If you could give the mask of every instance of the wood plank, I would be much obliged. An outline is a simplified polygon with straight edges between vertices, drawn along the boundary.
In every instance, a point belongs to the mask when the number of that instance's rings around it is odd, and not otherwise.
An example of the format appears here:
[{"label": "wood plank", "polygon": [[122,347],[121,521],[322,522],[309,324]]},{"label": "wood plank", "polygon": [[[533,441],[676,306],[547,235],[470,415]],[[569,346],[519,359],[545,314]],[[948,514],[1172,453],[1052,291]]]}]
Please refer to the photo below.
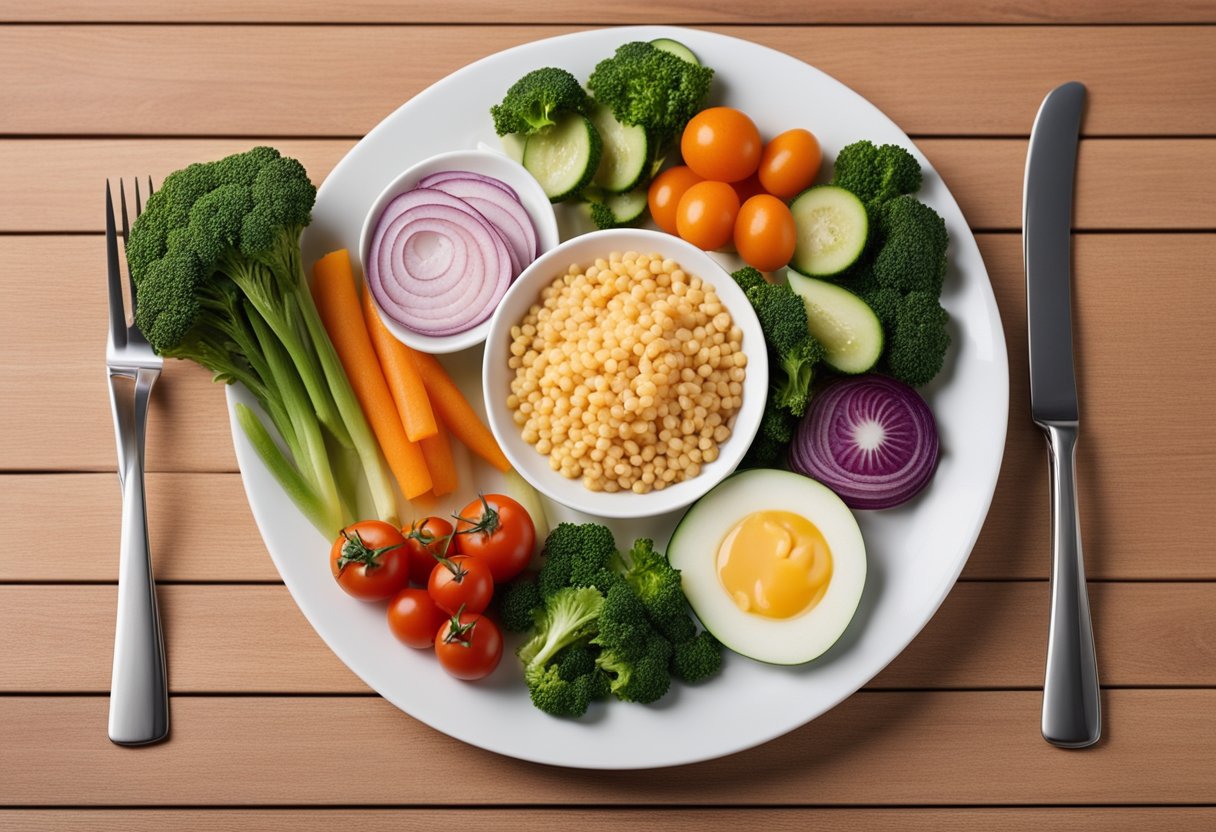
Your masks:
[{"label": "wood plank", "polygon": [[[159,599],[166,636],[172,691],[178,693],[365,693],[370,690],[333,655],[307,623],[283,586],[169,586],[160,587]],[[1042,685],[1049,587],[1043,582],[962,583],[956,586],[937,615],[904,653],[867,686],[869,690],[1034,688]],[[1216,686],[1216,644],[1208,637],[1216,628],[1216,583],[1112,583],[1092,582],[1090,588],[1102,683],[1111,687],[1160,686]],[[116,591],[113,586],[0,586],[0,632],[20,632],[22,637],[0,643],[0,692],[79,693],[108,691]],[[233,636],[257,633],[257,638]]]},{"label": "wood plank", "polygon": [[[567,27],[317,27],[34,26],[0,28],[0,134],[175,135],[361,135],[412,95],[471,61],[512,46],[568,31]],[[1202,27],[893,27],[733,27],[726,31],[805,59],[858,90],[910,133],[921,135],[1026,135],[1043,94],[1063,78],[1083,78],[1093,90],[1084,128],[1087,135],[1208,135],[1216,133],[1216,65],[1209,57],[1216,45],[1216,30]]]},{"label": "wood plank", "polygon": [[[819,719],[758,749],[694,766],[635,772],[580,771],[516,762],[466,746],[419,723],[377,698],[177,697],[172,702],[173,733],[170,741],[134,752],[109,744],[105,731],[106,697],[0,697],[0,736],[5,737],[5,753],[0,758],[0,805],[159,805],[450,805],[452,770],[477,787],[459,793],[461,805],[566,804],[832,805],[1207,804],[1216,799],[1212,772],[1216,766],[1216,690],[1114,690],[1102,697],[1107,729],[1101,744],[1082,753],[1065,752],[1045,744],[1038,731],[1041,694],[1037,692],[861,692]],[[336,772],[401,770],[404,753],[411,760],[445,761],[444,765],[413,766],[403,777],[335,777]]]},{"label": "wood plank", "polygon": [[579,829],[588,832],[619,832],[623,829],[661,829],[667,832],[703,832],[708,829],[763,829],[772,832],[861,832],[892,828],[908,832],[1077,832],[1100,830],[1104,832],[1207,832],[1216,825],[1216,809],[1192,807],[1060,808],[863,809],[845,808],[668,809],[653,810],[613,807],[605,809],[322,809],[149,809],[138,811],[97,809],[75,810],[0,810],[0,824],[12,832],[160,832],[167,829],[190,829],[196,832],[228,832],[234,829],[256,828],[265,832],[302,832],[357,828],[366,832],[421,832],[445,827],[491,829],[500,832],[533,832],[538,829]]},{"label": "wood plank", "polygon": [[[354,143],[354,139],[18,139],[0,140],[0,191],[9,197],[0,207],[0,232],[101,232],[103,228],[98,186],[107,177],[150,175],[158,182],[168,173],[195,160],[219,158],[258,143],[270,143],[301,160],[319,184]],[[1216,139],[1091,139],[1081,141],[1074,226],[1078,230],[1216,230],[1216,201],[1207,198],[1216,190]],[[1027,142],[1015,139],[966,140],[929,138],[917,142],[954,193],[972,228],[977,231],[1021,228],[1020,199]]]},{"label": "wood plank", "polygon": [[52,22],[239,22],[380,23],[617,24],[633,21],[655,24],[737,23],[752,24],[1032,23],[1195,23],[1216,21],[1211,5],[1198,0],[1177,0],[1149,5],[1131,0],[1110,0],[1064,3],[1047,0],[1027,0],[1013,5],[1001,0],[948,0],[934,4],[910,3],[899,0],[861,0],[847,4],[809,4],[788,0],[745,6],[725,0],[680,1],[655,5],[636,0],[623,0],[612,6],[611,14],[575,0],[555,0],[542,6],[513,8],[487,0],[456,0],[440,4],[411,0],[356,0],[338,5],[319,0],[296,0],[287,6],[270,0],[201,0],[169,13],[145,0],[44,0],[36,5],[8,0],[0,3],[0,22],[21,21]]}]

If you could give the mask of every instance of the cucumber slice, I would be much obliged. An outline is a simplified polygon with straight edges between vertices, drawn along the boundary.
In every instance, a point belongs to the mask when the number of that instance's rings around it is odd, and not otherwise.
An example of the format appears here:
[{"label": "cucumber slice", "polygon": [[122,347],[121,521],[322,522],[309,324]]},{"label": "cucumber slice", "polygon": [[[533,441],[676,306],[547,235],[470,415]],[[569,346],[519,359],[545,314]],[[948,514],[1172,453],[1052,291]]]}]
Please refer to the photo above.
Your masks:
[{"label": "cucumber slice", "polygon": [[595,106],[590,117],[601,139],[602,151],[600,162],[592,183],[605,191],[616,194],[628,192],[640,183],[647,169],[649,146],[645,129],[639,126],[624,125],[615,118],[608,107]]},{"label": "cucumber slice", "polygon": [[790,266],[795,270],[811,277],[826,277],[840,274],[856,262],[864,250],[868,235],[868,219],[865,207],[858,197],[846,189],[829,185],[822,185],[808,189],[794,199],[790,206],[796,226],[797,243]]},{"label": "cucumber slice", "polygon": [[675,40],[667,38],[660,38],[650,41],[651,45],[660,50],[674,55],[689,63],[700,66],[699,61],[693,52],[685,45]]},{"label": "cucumber slice", "polygon": [[878,361],[884,346],[884,334],[880,321],[868,304],[851,292],[837,285],[788,271],[787,278],[791,290],[802,299],[806,307],[809,332],[827,348],[826,362],[840,372],[848,374],[864,373],[872,369]]},{"label": "cucumber slice", "polygon": [[599,134],[590,120],[579,114],[566,114],[559,117],[556,123],[528,137],[523,154],[523,165],[537,180],[552,202],[559,202],[575,195],[590,182],[597,170],[600,159],[602,144]]},{"label": "cucumber slice", "polygon": [[637,221],[646,212],[648,205],[648,192],[644,187],[622,194],[584,193],[588,213],[598,229],[602,230],[624,226]]},{"label": "cucumber slice", "polygon": [[510,159],[518,163],[522,164],[524,150],[527,139],[526,137],[516,133],[510,133],[500,137],[500,139],[503,151]]}]

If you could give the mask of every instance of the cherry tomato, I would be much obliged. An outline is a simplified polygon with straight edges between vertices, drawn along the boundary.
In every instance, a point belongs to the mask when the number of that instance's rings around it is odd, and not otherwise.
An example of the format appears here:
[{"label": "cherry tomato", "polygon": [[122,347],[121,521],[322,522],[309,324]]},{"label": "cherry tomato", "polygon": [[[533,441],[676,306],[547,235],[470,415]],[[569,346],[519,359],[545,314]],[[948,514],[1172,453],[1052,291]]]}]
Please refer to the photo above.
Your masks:
[{"label": "cherry tomato", "polygon": [[402,530],[406,541],[406,549],[408,554],[410,579],[412,583],[425,586],[436,563],[436,558],[446,556],[451,548],[447,539],[454,531],[453,525],[446,519],[434,515],[415,522],[409,527]]},{"label": "cherry tomato", "polygon": [[648,206],[651,215],[660,228],[673,235],[678,233],[676,218],[679,201],[689,187],[703,180],[687,166],[677,166],[660,173],[651,183],[648,193]]},{"label": "cherry tomato", "polygon": [[435,566],[428,581],[428,592],[435,603],[445,612],[454,613],[460,609],[476,614],[485,610],[492,599],[494,584],[490,570],[486,564],[476,559],[465,556],[441,559]]},{"label": "cherry tomato", "polygon": [[810,186],[818,172],[822,157],[819,142],[813,134],[803,129],[792,129],[777,135],[766,145],[760,160],[758,174],[760,182],[768,193],[783,199],[789,199]]},{"label": "cherry tomato", "polygon": [[435,603],[426,589],[405,587],[388,604],[387,616],[389,628],[398,639],[407,646],[420,649],[433,647],[436,632],[444,623],[448,616]]},{"label": "cherry tomato", "polygon": [[349,594],[362,600],[377,601],[391,597],[407,583],[409,575],[408,557],[404,549],[405,541],[400,531],[389,523],[374,520],[358,522],[343,529],[331,548],[331,570],[339,585]]},{"label": "cherry tomato", "polygon": [[759,180],[757,175],[753,174],[747,178],[738,182],[730,183],[738,196],[741,205],[753,196],[764,193],[765,191]]},{"label": "cherry tomato", "polygon": [[495,583],[504,583],[519,575],[531,562],[536,542],[535,526],[530,516],[518,502],[507,496],[490,494],[468,504],[460,511],[456,529],[456,543],[459,553],[484,563],[489,569]]},{"label": "cherry tomato", "polygon": [[498,626],[488,618],[467,612],[461,612],[445,622],[434,636],[434,646],[439,662],[449,674],[457,678],[470,681],[483,678],[491,673],[498,665],[503,652],[503,639]]},{"label": "cherry tomato", "polygon": [[757,170],[762,151],[761,137],[755,125],[747,115],[736,109],[724,107],[715,107],[701,111],[688,122],[681,138],[681,153],[686,164],[703,178],[723,182],[733,182],[745,179]]},{"label": "cherry tomato", "polygon": [[720,181],[704,181],[690,187],[681,198],[677,213],[677,229],[680,237],[704,250],[714,250],[726,244],[731,239],[736,218],[740,207],[738,195],[730,185]]},{"label": "cherry tomato", "polygon": [[746,263],[762,271],[772,271],[787,265],[793,254],[796,243],[796,226],[790,210],[783,201],[772,195],[760,194],[749,199],[740,208],[734,229],[734,243],[739,254]]}]

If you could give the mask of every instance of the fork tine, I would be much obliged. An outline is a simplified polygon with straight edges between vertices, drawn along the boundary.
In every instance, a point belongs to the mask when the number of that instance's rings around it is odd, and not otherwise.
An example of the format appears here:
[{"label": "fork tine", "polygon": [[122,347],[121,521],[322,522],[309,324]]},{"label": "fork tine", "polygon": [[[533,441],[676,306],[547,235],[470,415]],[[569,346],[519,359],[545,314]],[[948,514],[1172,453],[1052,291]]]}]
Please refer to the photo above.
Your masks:
[{"label": "fork tine", "polygon": [[[139,342],[144,340],[142,333],[134,322],[137,309],[137,291],[133,276],[131,272],[128,260],[125,264],[128,281],[132,323],[128,332],[128,339]],[[135,205],[135,216],[137,219],[142,212],[142,205],[139,176],[134,179]],[[129,229],[127,219],[127,209],[125,197],[123,197],[122,214],[124,253],[128,242]],[[120,196],[122,189],[122,180],[120,180]]]},{"label": "fork tine", "polygon": [[135,216],[138,217],[142,212],[142,205],[140,189],[140,182],[138,176],[135,180]]},{"label": "fork tine", "polygon": [[[127,206],[127,200],[125,194],[125,180],[120,179],[120,198],[121,220],[121,230],[124,247],[128,244],[129,230],[129,226]],[[136,185],[138,189],[138,179]],[[138,199],[138,190],[137,192],[137,201]]]},{"label": "fork tine", "polygon": [[109,321],[109,340],[112,347],[124,347],[127,342],[127,336],[123,297],[115,221],[110,184],[107,178],[106,187],[106,234],[108,277]]}]

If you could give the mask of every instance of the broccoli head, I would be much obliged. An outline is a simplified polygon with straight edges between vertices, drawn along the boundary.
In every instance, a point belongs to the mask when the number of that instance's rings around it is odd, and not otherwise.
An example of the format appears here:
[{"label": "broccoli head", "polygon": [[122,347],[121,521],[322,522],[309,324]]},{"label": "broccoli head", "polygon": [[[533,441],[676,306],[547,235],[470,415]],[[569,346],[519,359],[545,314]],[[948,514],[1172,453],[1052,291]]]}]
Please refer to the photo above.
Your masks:
[{"label": "broccoli head", "polygon": [[768,285],[768,281],[760,271],[750,266],[744,266],[731,274],[732,278],[745,294],[750,291],[753,287],[763,287]]},{"label": "broccoli head", "polygon": [[675,677],[687,683],[696,683],[712,677],[720,670],[722,662],[722,645],[709,631],[701,631],[691,638],[675,643],[671,666],[672,672]]},{"label": "broccoli head", "polygon": [[838,154],[831,183],[851,191],[872,208],[876,208],[886,201],[899,195],[915,192],[921,185],[922,175],[919,163],[906,149],[897,145],[889,144],[877,146],[866,139],[846,146]]},{"label": "broccoli head", "polygon": [[655,632],[642,602],[624,582],[615,585],[606,593],[598,624],[598,631],[593,643],[598,646],[617,650],[629,656],[637,653]]},{"label": "broccoli head", "polygon": [[948,243],[948,236],[943,219],[931,208],[908,194],[885,202],[880,211],[879,227],[883,241],[874,260],[872,268],[874,280],[878,285],[902,294],[918,290],[939,296],[947,268],[946,254]]},{"label": "broccoli head", "polygon": [[815,364],[824,358],[826,351],[822,344],[809,333],[805,304],[786,284],[767,284],[763,286],[754,286],[747,291],[747,296],[757,314],[774,363],[782,372],[772,374],[774,402],[796,416],[804,415],[808,403]]},{"label": "broccoli head", "polygon": [[894,306],[890,323],[884,322],[887,342],[883,357],[883,368],[894,377],[913,386],[920,386],[931,380],[940,372],[951,339],[947,330],[948,314],[941,306],[936,295],[927,292],[915,291],[906,295]]},{"label": "broccoli head", "polygon": [[552,67],[544,67],[532,71],[522,77],[509,88],[502,102],[493,106],[491,112],[497,134],[501,136],[512,133],[529,135],[555,123],[555,116],[563,112],[586,114],[589,108],[589,98],[578,80],[568,70]]},{"label": "broccoli head", "polygon": [[540,609],[543,603],[537,581],[520,578],[498,589],[494,594],[503,628],[510,632],[526,632],[534,626],[534,612]]},{"label": "broccoli head", "polygon": [[606,697],[610,691],[609,677],[593,664],[589,671],[573,678],[566,678],[557,665],[533,666],[525,670],[525,680],[528,687],[531,700],[537,708],[553,716],[577,718],[585,714],[592,701]]},{"label": "broccoli head", "polygon": [[627,584],[641,601],[651,619],[656,622],[687,614],[687,607],[682,588],[680,571],[672,567],[666,556],[655,549],[652,540],[644,538],[636,540],[629,551],[618,556],[616,563]]},{"label": "broccoli head", "polygon": [[641,645],[631,652],[608,648],[603,649],[597,659],[598,667],[608,674],[611,693],[624,701],[648,704],[658,700],[669,690],[671,682],[669,666],[672,654],[672,645],[658,633],[652,633]]},{"label": "broccoli head", "polygon": [[596,633],[600,614],[604,603],[604,597],[594,588],[571,588],[567,587],[548,597],[536,617],[534,630],[530,639],[519,647],[518,656],[525,663],[525,668],[546,665],[561,651],[571,645],[587,640]]},{"label": "broccoli head", "polygon": [[669,145],[679,137],[688,121],[699,111],[709,90],[714,70],[684,60],[645,42],[631,42],[620,46],[613,56],[598,63],[588,79],[587,85],[596,101],[610,109],[617,120],[624,124],[641,126],[645,129],[651,144],[652,170],[657,170]]},{"label": "broccoli head", "polygon": [[566,587],[596,587],[605,592],[611,584],[621,581],[619,577],[610,566],[616,554],[616,546],[611,530],[605,526],[591,523],[583,524],[561,523],[550,532],[544,547],[544,563],[537,578],[541,596],[547,598]]}]

